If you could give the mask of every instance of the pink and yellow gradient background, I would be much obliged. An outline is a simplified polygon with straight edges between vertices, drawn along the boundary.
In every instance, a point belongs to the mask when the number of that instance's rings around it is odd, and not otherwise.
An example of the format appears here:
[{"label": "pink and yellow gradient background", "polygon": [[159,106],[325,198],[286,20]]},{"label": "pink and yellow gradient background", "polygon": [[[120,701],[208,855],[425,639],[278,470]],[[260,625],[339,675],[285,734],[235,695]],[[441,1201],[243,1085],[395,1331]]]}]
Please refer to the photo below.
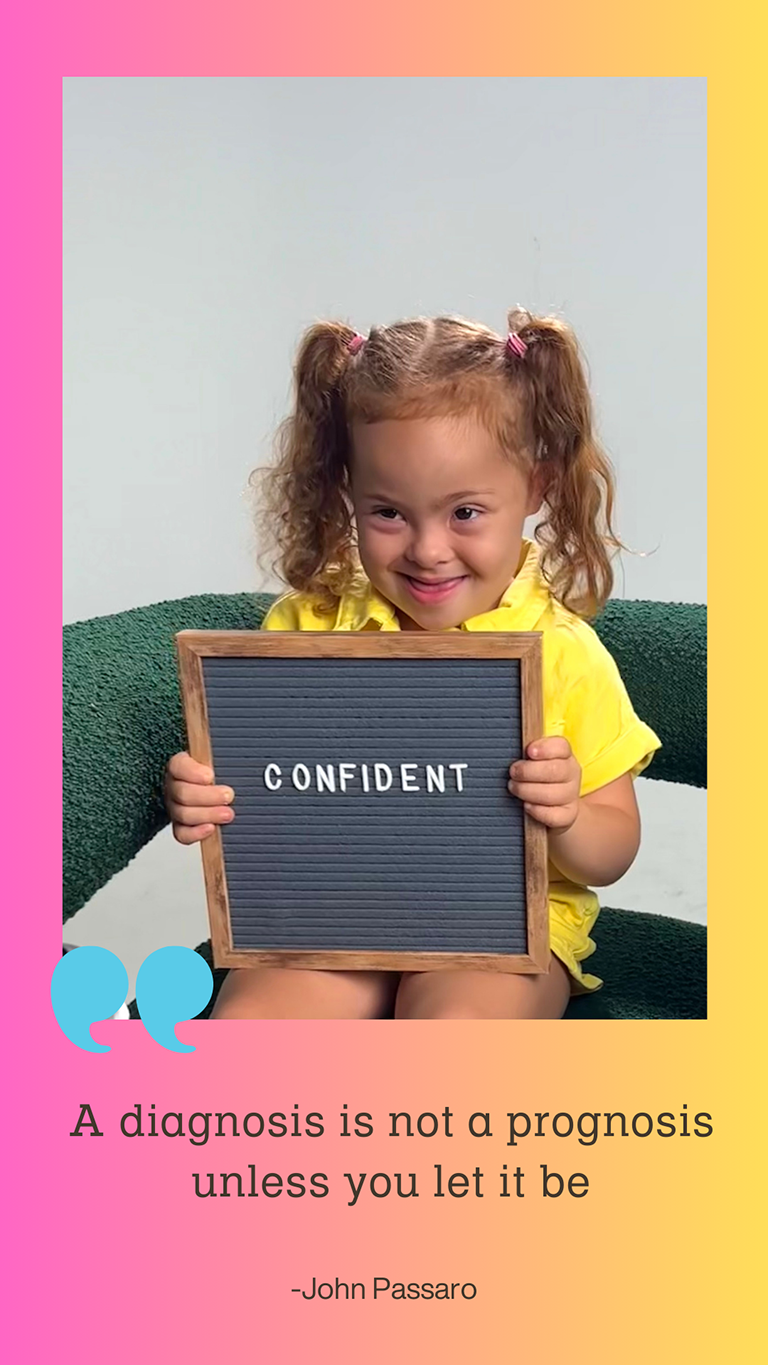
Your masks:
[{"label": "pink and yellow gradient background", "polygon": [[[764,1223],[765,1066],[757,1035],[764,1016],[760,932],[764,911],[750,876],[749,850],[763,828],[757,785],[761,748],[730,681],[751,676],[752,601],[766,466],[749,397],[763,387],[765,295],[753,187],[764,128],[760,34],[746,31],[746,11],[732,6],[720,32],[692,3],[618,11],[614,5],[510,7],[492,0],[469,11],[438,6],[294,5],[275,13],[249,4],[143,3],[126,7],[86,4],[17,6],[7,20],[8,45],[2,85],[6,199],[3,448],[5,630],[4,705],[4,1040],[8,1054],[4,1140],[6,1357],[11,1362],[231,1361],[466,1360],[745,1362],[758,1358],[756,1306],[762,1298],[758,1235]],[[101,1024],[93,1032],[114,1049],[101,1057],[78,1052],[58,1030],[50,1009],[49,980],[60,949],[61,80],[63,75],[541,74],[542,68],[562,75],[710,73],[711,114],[713,595],[714,599],[710,1020],[685,1024],[192,1024],[178,1030],[198,1051],[185,1057],[161,1051],[139,1025]],[[606,1140],[584,1149],[574,1139],[505,1144],[460,1136],[459,1119],[474,1110],[678,1110],[714,1114],[713,1138]],[[330,1132],[321,1140],[213,1140],[199,1149],[183,1139],[123,1139],[118,1116],[138,1101],[165,1110],[321,1110]],[[479,1288],[474,1303],[303,1303],[289,1289],[312,1277],[472,1280]],[[333,1189],[326,1200],[195,1200],[190,1172],[245,1170],[250,1159],[263,1171],[327,1171]],[[454,1110],[457,1136],[450,1140],[337,1139],[332,1121],[344,1102],[381,1120],[390,1109]],[[456,1171],[518,1163],[529,1173],[526,1200],[497,1200],[489,1177],[484,1200],[436,1201],[426,1192],[434,1161]],[[342,1171],[417,1171],[424,1190],[418,1201],[369,1201],[347,1209]],[[542,1202],[530,1188],[543,1160],[562,1172],[585,1171],[592,1187],[586,1199]],[[92,1104],[106,1137],[69,1139],[82,1102]],[[733,549],[724,543],[727,517],[738,517],[740,591],[733,593]]]}]

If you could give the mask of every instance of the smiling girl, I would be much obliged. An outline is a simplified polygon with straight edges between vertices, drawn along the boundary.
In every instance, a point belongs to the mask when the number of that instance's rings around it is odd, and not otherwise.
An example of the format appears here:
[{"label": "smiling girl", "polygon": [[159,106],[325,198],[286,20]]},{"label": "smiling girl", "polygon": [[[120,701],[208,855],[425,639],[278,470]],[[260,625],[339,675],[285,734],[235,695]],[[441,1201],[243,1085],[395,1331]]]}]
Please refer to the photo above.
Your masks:
[{"label": "smiling girl", "polygon": [[[591,886],[608,885],[626,872],[639,850],[640,824],[633,783],[660,742],[635,714],[617,669],[587,620],[601,609],[612,588],[611,553],[620,545],[611,527],[613,488],[610,467],[594,436],[590,398],[576,340],[565,323],[519,311],[510,314],[507,336],[459,318],[414,319],[374,329],[366,340],[341,323],[318,323],[305,334],[296,360],[296,407],[280,431],[277,463],[263,477],[261,525],[278,543],[280,572],[291,590],[273,604],[261,628],[284,631],[428,630],[537,631],[542,633],[545,732],[510,769],[509,790],[549,832],[550,972],[528,976],[460,970],[393,973],[255,968],[229,972],[214,1009],[215,1018],[421,1018],[560,1018],[572,992],[591,991],[602,983],[580,965],[595,950],[590,934],[600,908]],[[169,762],[165,796],[177,839],[189,845],[235,817],[233,791],[215,785],[214,774],[182,753]],[[541,512],[535,542],[523,537],[525,518]]]}]

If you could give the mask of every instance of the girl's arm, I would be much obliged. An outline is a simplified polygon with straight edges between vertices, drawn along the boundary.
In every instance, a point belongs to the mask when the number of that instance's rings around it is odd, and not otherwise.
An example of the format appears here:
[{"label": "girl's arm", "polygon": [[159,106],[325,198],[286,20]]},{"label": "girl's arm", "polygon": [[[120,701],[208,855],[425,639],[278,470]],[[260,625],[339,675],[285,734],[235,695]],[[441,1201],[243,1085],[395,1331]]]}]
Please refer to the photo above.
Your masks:
[{"label": "girl's arm", "polygon": [[526,811],[549,829],[549,857],[564,877],[579,884],[597,886],[608,885],[622,877],[634,860],[640,844],[640,819],[632,779],[628,773],[585,796],[580,797],[581,769],[567,740],[562,737],[550,737],[528,746],[527,758],[511,766],[509,789],[523,801]]},{"label": "girl's arm", "polygon": [[552,861],[566,878],[577,883],[594,886],[609,885],[622,877],[632,864],[638,852],[640,841],[640,819],[632,778],[626,774],[600,789],[580,798],[575,822],[566,830],[549,829],[549,854]]}]

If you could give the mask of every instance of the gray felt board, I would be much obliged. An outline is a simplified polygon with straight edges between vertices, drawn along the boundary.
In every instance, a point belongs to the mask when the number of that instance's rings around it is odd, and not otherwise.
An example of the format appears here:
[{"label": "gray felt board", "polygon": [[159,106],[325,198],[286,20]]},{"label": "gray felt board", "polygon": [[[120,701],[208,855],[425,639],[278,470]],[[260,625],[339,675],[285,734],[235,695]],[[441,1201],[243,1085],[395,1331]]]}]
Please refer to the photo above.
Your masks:
[{"label": "gray felt board", "polygon": [[527,952],[523,809],[507,790],[509,764],[521,755],[520,660],[423,658],[419,659],[258,657],[206,657],[203,662],[208,719],[217,782],[234,787],[236,820],[221,830],[234,948],[497,953],[516,954]]}]

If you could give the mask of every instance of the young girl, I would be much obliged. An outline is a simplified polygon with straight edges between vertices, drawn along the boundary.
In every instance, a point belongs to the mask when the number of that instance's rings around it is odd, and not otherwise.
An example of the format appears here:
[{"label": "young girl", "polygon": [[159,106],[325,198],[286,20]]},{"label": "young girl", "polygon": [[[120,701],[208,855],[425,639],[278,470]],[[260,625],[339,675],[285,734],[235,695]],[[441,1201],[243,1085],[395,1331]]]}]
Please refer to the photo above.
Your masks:
[{"label": "young girl", "polygon": [[[366,340],[339,322],[314,325],[304,337],[297,356],[295,409],[281,431],[278,462],[263,480],[262,523],[278,541],[280,571],[291,590],[272,605],[261,628],[285,631],[429,630],[532,631],[542,632],[545,732],[510,769],[509,789],[548,830],[551,967],[545,975],[518,975],[463,970],[403,973],[323,971],[259,968],[229,971],[213,1014],[218,1018],[476,1018],[561,1017],[571,993],[595,990],[601,983],[580,965],[595,949],[589,935],[599,911],[590,887],[612,883],[626,872],[639,850],[640,824],[632,779],[646,767],[660,742],[633,710],[615,664],[586,620],[600,610],[613,586],[609,553],[619,546],[611,525],[613,489],[610,467],[594,436],[588,389],[574,336],[562,321],[511,312],[507,337],[460,318],[416,319],[373,330]],[[234,818],[232,790],[214,785],[214,773],[180,754],[167,766],[166,799],[177,840],[189,845]],[[534,542],[523,538],[525,518],[541,512]]]}]

